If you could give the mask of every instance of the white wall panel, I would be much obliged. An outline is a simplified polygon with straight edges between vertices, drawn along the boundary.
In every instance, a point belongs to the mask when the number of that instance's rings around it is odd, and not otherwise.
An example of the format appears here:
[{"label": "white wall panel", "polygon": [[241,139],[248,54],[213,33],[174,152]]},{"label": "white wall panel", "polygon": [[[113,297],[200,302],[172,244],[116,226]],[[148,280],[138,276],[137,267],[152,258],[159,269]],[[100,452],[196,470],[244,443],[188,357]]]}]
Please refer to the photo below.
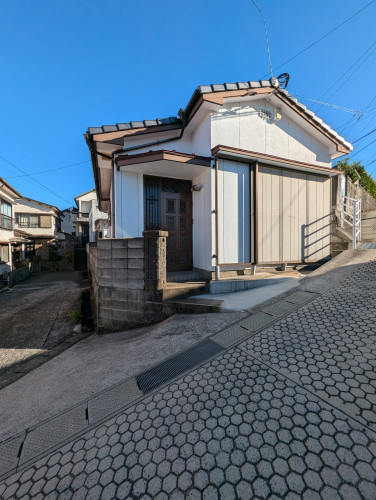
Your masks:
[{"label": "white wall panel", "polygon": [[[264,99],[250,101],[241,101],[226,104],[212,115],[212,135],[211,146],[223,145],[300,161],[330,167],[331,160],[327,146],[317,140],[306,130],[289,117],[282,113],[282,120],[274,121],[274,113],[276,108]],[[272,119],[264,119],[259,115],[262,110],[271,111]]]},{"label": "white wall panel", "polygon": [[193,180],[192,184],[202,184],[201,191],[193,191],[192,195],[193,211],[193,266],[200,269],[211,271],[212,267],[211,258],[212,250],[211,203],[211,169],[207,168],[202,174]]},{"label": "white wall panel", "polygon": [[117,171],[116,174],[116,237],[122,238],[135,237],[141,237],[143,232],[144,224],[143,188],[143,177],[141,174]]},{"label": "white wall panel", "polygon": [[219,235],[219,264],[250,262],[250,219],[249,164],[226,160],[219,160],[218,182],[219,186],[218,213]]}]

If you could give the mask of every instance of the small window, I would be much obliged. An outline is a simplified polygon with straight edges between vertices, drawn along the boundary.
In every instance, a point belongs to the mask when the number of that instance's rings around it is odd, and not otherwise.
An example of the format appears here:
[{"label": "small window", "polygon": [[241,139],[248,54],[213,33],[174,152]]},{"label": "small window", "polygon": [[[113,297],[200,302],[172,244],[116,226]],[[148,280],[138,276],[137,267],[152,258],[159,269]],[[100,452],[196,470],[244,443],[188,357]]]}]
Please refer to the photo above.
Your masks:
[{"label": "small window", "polygon": [[7,263],[9,260],[9,249],[8,245],[1,245],[0,248],[0,262],[5,263]]},{"label": "small window", "polygon": [[0,227],[4,229],[12,229],[12,208],[11,204],[10,204],[3,200],[1,200],[0,211]]}]

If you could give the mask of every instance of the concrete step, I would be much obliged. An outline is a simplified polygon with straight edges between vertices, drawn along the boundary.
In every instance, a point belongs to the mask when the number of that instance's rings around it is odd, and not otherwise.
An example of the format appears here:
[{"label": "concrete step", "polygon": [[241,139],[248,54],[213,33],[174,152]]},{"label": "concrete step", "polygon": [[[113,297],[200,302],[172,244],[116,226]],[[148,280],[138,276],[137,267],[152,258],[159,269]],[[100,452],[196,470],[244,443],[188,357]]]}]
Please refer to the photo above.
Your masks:
[{"label": "concrete step", "polygon": [[163,301],[175,299],[184,299],[196,295],[207,293],[209,293],[209,286],[203,281],[199,282],[181,283],[172,283],[168,282],[163,290]]},{"label": "concrete step", "polygon": [[201,298],[195,298],[189,297],[189,298],[178,300],[171,300],[163,302],[163,312],[166,317],[171,316],[175,314],[194,314],[215,313],[220,311],[222,300],[205,299]]},{"label": "concrete step", "polygon": [[238,292],[252,289],[277,283],[283,278],[269,279],[237,279],[233,280],[227,279],[216,281],[211,281],[209,285],[210,285],[210,294],[221,294]]}]

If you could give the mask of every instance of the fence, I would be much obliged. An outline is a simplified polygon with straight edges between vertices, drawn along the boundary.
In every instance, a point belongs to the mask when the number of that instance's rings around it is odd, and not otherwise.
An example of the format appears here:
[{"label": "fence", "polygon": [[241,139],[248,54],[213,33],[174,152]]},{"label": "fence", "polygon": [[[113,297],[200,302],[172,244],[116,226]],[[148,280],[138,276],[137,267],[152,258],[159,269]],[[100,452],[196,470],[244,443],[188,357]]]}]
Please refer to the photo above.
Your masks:
[{"label": "fence", "polygon": [[345,223],[352,227],[353,245],[353,249],[356,249],[357,241],[361,241],[361,200],[352,198],[346,196],[342,196],[341,213],[341,227],[344,227]]}]

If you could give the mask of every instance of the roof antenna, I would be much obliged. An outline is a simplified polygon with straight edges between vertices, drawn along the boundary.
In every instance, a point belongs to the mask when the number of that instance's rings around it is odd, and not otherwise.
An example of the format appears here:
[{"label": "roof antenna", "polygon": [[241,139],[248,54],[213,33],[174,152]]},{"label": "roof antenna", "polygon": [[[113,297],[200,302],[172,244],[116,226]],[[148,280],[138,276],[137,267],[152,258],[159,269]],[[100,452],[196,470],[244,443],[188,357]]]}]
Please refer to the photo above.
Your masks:
[{"label": "roof antenna", "polygon": [[254,0],[251,0],[251,1],[257,9],[259,12],[262,18],[264,24],[266,40],[268,55],[269,64],[271,77],[271,80],[274,81],[274,79],[271,62],[270,53],[269,42],[268,40],[267,27],[265,19],[261,10]]}]

